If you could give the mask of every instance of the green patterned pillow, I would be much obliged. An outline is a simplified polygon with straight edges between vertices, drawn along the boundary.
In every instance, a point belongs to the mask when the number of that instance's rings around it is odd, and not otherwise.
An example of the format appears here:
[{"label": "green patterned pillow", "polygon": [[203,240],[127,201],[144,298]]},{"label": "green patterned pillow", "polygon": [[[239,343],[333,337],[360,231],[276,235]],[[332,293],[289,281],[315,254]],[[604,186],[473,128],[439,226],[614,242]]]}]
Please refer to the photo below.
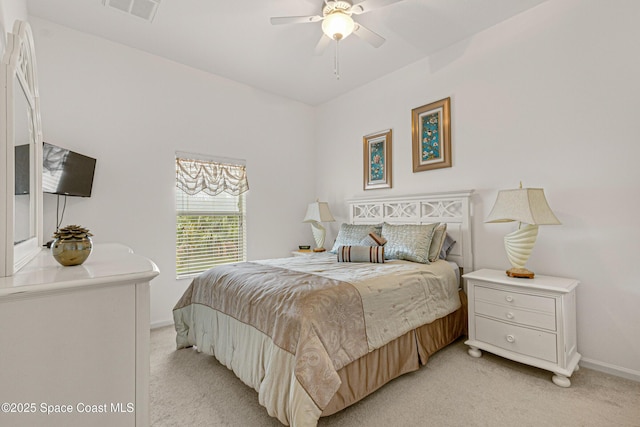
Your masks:
[{"label": "green patterned pillow", "polygon": [[434,262],[438,259],[444,243],[446,235],[447,225],[446,223],[442,223],[437,226],[434,232],[429,251],[429,261]]},{"label": "green patterned pillow", "polygon": [[331,249],[330,253],[337,253],[338,248],[341,246],[349,246],[360,245],[360,242],[371,233],[381,234],[381,225],[356,225],[343,223],[341,226],[332,249]]},{"label": "green patterned pillow", "polygon": [[382,230],[382,235],[387,241],[385,248],[385,255],[386,259],[399,259],[422,263],[429,264],[429,251],[434,232],[439,223],[420,225],[407,224],[399,225],[395,225],[384,223]]}]

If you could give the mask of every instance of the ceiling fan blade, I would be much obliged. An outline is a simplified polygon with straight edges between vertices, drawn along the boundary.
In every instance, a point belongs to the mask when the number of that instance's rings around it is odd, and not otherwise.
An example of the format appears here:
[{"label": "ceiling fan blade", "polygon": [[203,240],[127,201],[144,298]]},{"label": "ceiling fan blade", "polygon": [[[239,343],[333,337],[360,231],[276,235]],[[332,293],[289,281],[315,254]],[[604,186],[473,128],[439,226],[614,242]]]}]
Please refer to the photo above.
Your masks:
[{"label": "ceiling fan blade", "polygon": [[365,27],[360,24],[356,23],[355,28],[353,33],[370,44],[376,48],[380,47],[385,41],[385,39],[379,35]]},{"label": "ceiling fan blade", "polygon": [[318,55],[316,56],[322,55],[332,40],[327,36],[324,33],[319,40],[316,46],[314,51],[314,55]]},{"label": "ceiling fan blade", "polygon": [[270,17],[270,21],[272,25],[290,24],[299,23],[311,23],[320,21],[324,18],[317,15],[315,16],[299,16],[277,17]]},{"label": "ceiling fan blade", "polygon": [[361,2],[356,4],[355,4],[350,8],[350,12],[357,15],[360,14],[372,11],[372,10],[384,7],[392,4],[397,3],[404,0],[365,0]]}]

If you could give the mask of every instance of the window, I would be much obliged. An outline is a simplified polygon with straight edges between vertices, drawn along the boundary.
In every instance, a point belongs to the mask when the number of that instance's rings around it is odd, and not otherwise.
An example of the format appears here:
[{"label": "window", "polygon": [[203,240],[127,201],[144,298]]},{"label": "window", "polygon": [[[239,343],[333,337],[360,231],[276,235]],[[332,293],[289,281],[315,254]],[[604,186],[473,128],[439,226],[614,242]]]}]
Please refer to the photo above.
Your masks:
[{"label": "window", "polygon": [[217,265],[246,260],[246,227],[245,194],[248,189],[245,166],[242,161],[222,161],[194,159],[192,155],[178,154],[176,158],[176,277],[181,278],[199,273]]}]

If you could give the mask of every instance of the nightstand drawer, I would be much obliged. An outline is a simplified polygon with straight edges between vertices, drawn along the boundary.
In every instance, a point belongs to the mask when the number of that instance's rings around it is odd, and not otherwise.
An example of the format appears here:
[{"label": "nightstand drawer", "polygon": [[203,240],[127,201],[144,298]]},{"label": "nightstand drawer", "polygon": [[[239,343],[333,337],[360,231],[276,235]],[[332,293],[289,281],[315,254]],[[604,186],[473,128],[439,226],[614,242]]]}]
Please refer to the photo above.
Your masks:
[{"label": "nightstand drawer", "polygon": [[479,316],[475,318],[475,336],[477,340],[488,343],[506,350],[541,359],[546,360],[553,363],[557,363],[556,335],[552,333],[529,329],[522,327],[504,323]]},{"label": "nightstand drawer", "polygon": [[476,285],[475,290],[475,302],[484,301],[507,306],[541,311],[555,314],[555,299],[543,296],[529,295],[516,292],[512,292],[507,290],[499,290]]},{"label": "nightstand drawer", "polygon": [[545,329],[552,331],[556,331],[556,318],[555,313],[527,310],[484,301],[476,299],[475,306],[475,313],[495,318],[498,320],[502,320],[511,322],[526,326],[532,326]]}]

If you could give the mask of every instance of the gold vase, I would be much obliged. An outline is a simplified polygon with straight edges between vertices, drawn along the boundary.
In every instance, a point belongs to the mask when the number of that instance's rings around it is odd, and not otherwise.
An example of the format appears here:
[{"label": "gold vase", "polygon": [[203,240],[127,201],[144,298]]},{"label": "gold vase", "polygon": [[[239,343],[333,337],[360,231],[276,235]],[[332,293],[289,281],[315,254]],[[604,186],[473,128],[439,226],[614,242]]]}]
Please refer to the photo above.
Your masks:
[{"label": "gold vase", "polygon": [[90,256],[92,249],[92,240],[89,236],[81,239],[66,239],[56,238],[53,242],[51,248],[53,256],[57,262],[64,266],[72,266],[81,264]]}]

